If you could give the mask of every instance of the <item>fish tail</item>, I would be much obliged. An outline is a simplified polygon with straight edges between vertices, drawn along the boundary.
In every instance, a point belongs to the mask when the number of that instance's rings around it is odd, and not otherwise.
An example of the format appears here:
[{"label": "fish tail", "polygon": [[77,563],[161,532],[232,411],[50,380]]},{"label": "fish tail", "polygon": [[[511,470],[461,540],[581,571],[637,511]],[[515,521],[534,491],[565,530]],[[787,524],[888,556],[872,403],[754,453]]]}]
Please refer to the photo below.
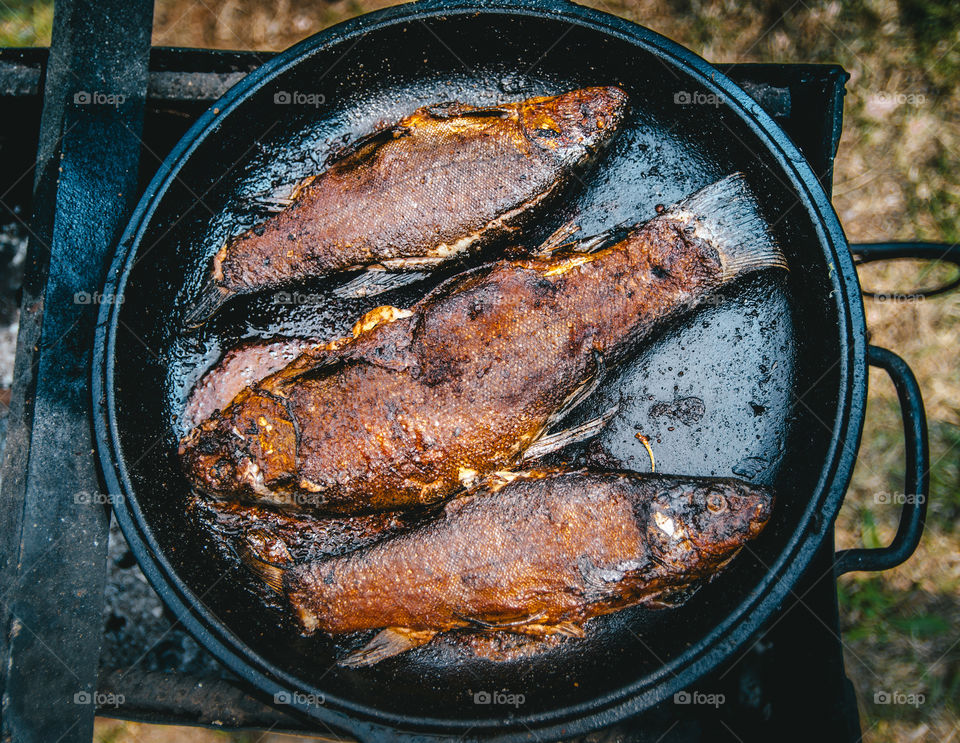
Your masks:
[{"label": "fish tail", "polygon": [[283,579],[287,568],[265,561],[256,553],[251,545],[244,541],[237,546],[238,555],[242,563],[274,592],[281,595],[285,594]]},{"label": "fish tail", "polygon": [[669,209],[665,215],[692,226],[695,235],[711,244],[719,253],[723,269],[722,277],[725,282],[745,273],[771,268],[788,269],[786,259],[759,208],[756,199],[747,184],[743,173],[738,172],[724,178],[698,191]]}]

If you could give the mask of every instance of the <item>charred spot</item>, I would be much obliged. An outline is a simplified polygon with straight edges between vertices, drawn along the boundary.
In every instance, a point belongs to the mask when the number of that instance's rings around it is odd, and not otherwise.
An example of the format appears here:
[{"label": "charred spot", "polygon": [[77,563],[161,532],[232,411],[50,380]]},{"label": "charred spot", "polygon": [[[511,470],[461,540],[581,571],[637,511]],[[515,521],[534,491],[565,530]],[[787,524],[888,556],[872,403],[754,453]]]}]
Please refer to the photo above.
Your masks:
[{"label": "charred spot", "polygon": [[265,231],[265,227],[262,225],[256,225],[252,230],[254,234],[258,236],[262,236]]},{"label": "charred spot", "polygon": [[295,241],[297,236],[293,233],[289,233],[287,236],[288,241]]},{"label": "charred spot", "polygon": [[484,306],[482,299],[478,299],[473,302],[468,311],[468,316],[470,320],[474,320],[483,312]]},{"label": "charred spot", "polygon": [[559,290],[558,285],[538,273],[532,276],[531,286],[534,296],[539,299],[554,296]]},{"label": "charred spot", "polygon": [[536,139],[544,141],[555,141],[559,140],[561,136],[560,132],[554,130],[549,128],[537,128],[532,131],[531,135]]},{"label": "charred spot", "polygon": [[204,455],[213,455],[219,453],[221,446],[221,442],[219,441],[217,436],[201,436],[193,449],[198,453]]},{"label": "charred spot", "polygon": [[658,265],[654,265],[651,270],[652,273],[655,278],[663,280],[669,277],[669,271],[662,266]]}]

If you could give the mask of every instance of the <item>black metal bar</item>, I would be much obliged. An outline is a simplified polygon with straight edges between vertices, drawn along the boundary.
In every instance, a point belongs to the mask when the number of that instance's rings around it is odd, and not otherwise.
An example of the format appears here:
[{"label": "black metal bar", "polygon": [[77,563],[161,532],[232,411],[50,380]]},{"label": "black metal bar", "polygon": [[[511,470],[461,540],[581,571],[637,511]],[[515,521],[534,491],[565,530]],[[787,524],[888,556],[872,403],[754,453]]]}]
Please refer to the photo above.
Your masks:
[{"label": "black metal bar", "polygon": [[835,575],[863,570],[870,571],[886,570],[901,564],[913,554],[923,533],[929,490],[929,455],[926,418],[921,393],[913,372],[903,359],[886,349],[869,345],[867,355],[869,364],[884,369],[895,385],[901,409],[904,427],[906,460],[903,504],[897,533],[889,546],[875,549],[851,549],[839,551],[836,556]]},{"label": "black metal bar", "polygon": [[[216,50],[155,47],[151,49],[147,97],[156,101],[214,101],[239,79],[273,56],[274,52],[239,52]],[[44,48],[7,48],[0,48],[0,97],[19,98],[42,95],[42,76],[48,60],[48,50]]]},{"label": "black metal bar", "polygon": [[[108,716],[148,719],[156,723],[185,724],[231,729],[270,729],[275,732],[295,733],[315,730],[316,726],[293,714],[285,715],[281,709],[267,705],[235,684],[219,678],[197,678],[179,674],[144,671],[133,668],[123,671],[115,671],[99,678],[98,687],[104,701],[102,713]],[[111,707],[108,700],[121,698],[124,704]]]},{"label": "black metal bar", "polygon": [[[960,244],[933,242],[878,242],[876,243],[852,243],[848,246],[857,260],[857,265],[886,260],[910,259],[927,260],[934,262],[948,262],[960,269]],[[942,286],[927,290],[917,290],[915,294],[928,297],[948,292],[960,286],[960,271],[955,279]],[[863,295],[876,298],[878,293],[864,290]]]},{"label": "black metal bar", "polygon": [[839,65],[805,64],[751,64],[733,64],[729,68],[719,65],[720,69],[764,107],[785,130],[807,159],[828,195],[832,194],[833,162],[838,147],[842,129],[845,84],[850,75]]},{"label": "black metal bar", "polygon": [[108,517],[92,455],[89,402],[89,364],[98,290],[102,284],[106,256],[132,208],[135,195],[152,17],[152,0],[60,0],[56,3],[52,46],[46,67],[29,251],[0,503],[2,530],[0,667],[3,686],[2,739],[20,741],[87,741],[91,740],[101,632]]}]

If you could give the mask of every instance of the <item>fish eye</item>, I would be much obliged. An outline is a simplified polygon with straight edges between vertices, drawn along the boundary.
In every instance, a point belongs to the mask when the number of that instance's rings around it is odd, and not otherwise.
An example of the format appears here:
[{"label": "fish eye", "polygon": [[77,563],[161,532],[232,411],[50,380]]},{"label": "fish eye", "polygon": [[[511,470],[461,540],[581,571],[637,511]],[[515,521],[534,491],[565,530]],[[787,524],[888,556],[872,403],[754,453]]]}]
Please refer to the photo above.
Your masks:
[{"label": "fish eye", "polygon": [[728,507],[725,498],[721,495],[717,493],[710,493],[707,497],[706,502],[707,508],[710,512],[715,513],[723,512]]}]

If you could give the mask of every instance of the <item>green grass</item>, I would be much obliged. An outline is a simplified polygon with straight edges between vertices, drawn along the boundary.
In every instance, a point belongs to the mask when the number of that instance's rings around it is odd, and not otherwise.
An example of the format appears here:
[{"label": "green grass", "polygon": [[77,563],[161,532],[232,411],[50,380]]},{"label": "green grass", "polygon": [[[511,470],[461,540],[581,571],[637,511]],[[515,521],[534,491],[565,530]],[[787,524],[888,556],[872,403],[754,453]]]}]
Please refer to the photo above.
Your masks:
[{"label": "green grass", "polygon": [[0,46],[44,46],[50,43],[53,15],[53,2],[49,0],[32,1],[28,0],[4,0],[0,5]]}]

